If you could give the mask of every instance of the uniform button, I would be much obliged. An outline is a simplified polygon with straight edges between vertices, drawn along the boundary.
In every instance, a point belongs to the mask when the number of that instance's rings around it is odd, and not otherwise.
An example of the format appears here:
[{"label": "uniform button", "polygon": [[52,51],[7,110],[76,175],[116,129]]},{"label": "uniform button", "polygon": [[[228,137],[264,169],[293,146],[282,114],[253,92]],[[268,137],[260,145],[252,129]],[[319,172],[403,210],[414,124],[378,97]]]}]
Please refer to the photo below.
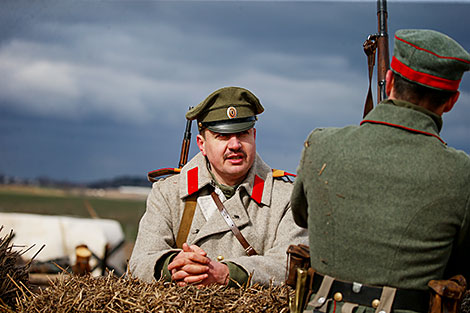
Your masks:
[{"label": "uniform button", "polygon": [[380,300],[378,299],[374,299],[371,304],[373,308],[377,308],[379,306],[380,302]]},{"label": "uniform button", "polygon": [[336,292],[334,295],[334,300],[339,302],[343,300],[343,296],[340,292]]},{"label": "uniform button", "polygon": [[193,232],[195,234],[196,234],[201,230],[197,229],[194,229]]},{"label": "uniform button", "polygon": [[318,302],[318,303],[322,304],[327,300],[323,297],[321,297],[317,300]]},{"label": "uniform button", "polygon": [[217,261],[221,262],[224,258],[222,255],[218,255],[220,256],[217,256]]},{"label": "uniform button", "polygon": [[237,215],[234,215],[235,220],[236,219],[237,219],[241,218]]}]

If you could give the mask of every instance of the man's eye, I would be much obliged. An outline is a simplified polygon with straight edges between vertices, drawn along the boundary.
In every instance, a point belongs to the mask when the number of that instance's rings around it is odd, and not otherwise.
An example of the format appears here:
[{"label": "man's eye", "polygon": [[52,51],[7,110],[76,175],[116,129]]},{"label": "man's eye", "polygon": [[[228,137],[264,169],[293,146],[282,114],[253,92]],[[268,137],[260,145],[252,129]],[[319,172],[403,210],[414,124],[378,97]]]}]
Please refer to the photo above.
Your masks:
[{"label": "man's eye", "polygon": [[222,140],[226,140],[227,136],[223,134],[217,134],[216,137],[216,139]]}]

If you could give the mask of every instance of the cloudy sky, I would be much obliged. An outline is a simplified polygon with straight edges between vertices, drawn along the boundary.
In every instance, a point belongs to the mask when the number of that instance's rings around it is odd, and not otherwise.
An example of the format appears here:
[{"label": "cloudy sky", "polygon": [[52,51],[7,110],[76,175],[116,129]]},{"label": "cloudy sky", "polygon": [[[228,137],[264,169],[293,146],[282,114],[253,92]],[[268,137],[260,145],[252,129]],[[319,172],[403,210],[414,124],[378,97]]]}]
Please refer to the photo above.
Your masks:
[{"label": "cloudy sky", "polygon": [[[184,115],[189,106],[195,106],[214,90],[224,86],[244,86],[259,97],[266,110],[260,117],[257,127],[258,152],[273,167],[295,172],[304,140],[310,131],[316,127],[349,125],[360,123],[368,83],[366,61],[362,45],[368,35],[377,32],[376,1],[207,1],[45,0],[41,1],[1,0],[0,9],[0,174],[29,178],[41,176],[85,182],[125,175],[145,176],[147,172],[156,168],[177,166],[185,123]],[[451,36],[470,51],[470,1],[394,1],[388,0],[390,38],[399,28],[429,28],[439,30]],[[462,95],[454,110],[444,116],[444,128],[441,135],[450,145],[470,153],[470,73],[461,83]],[[191,147],[191,156],[197,153],[194,140]],[[197,130],[193,124],[193,140]]]}]

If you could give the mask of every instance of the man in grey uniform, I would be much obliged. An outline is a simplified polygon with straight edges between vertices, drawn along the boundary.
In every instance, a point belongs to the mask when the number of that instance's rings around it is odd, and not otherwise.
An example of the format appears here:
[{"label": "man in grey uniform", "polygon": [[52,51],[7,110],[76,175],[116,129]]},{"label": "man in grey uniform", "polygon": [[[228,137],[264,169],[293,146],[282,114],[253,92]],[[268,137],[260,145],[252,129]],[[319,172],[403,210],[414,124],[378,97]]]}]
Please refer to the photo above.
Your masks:
[{"label": "man in grey uniform", "polygon": [[[138,235],[129,264],[132,275],[149,282],[162,277],[174,280],[180,285],[191,284],[204,285],[213,284],[230,285],[245,284],[252,273],[252,282],[267,284],[272,280],[279,285],[285,278],[286,250],[290,243],[307,243],[307,232],[295,225],[290,208],[291,183],[283,178],[284,172],[271,169],[256,152],[256,115],[265,111],[257,97],[248,90],[237,87],[225,87],[214,92],[186,114],[187,119],[198,121],[199,134],[196,139],[200,152],[182,168],[180,173],[155,182],[147,201],[147,209],[140,222]],[[195,205],[192,219],[187,225],[187,238],[181,239],[184,220],[191,202]],[[231,227],[231,223],[235,224],[238,230]]]}]

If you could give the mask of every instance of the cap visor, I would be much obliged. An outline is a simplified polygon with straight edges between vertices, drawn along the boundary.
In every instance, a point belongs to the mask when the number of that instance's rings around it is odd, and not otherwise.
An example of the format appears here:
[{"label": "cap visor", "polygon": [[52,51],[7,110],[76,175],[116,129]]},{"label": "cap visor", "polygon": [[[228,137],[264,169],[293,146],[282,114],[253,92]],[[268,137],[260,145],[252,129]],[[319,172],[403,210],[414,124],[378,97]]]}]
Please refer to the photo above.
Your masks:
[{"label": "cap visor", "polygon": [[236,133],[245,131],[250,129],[254,127],[255,123],[255,121],[247,121],[249,122],[235,123],[219,123],[215,125],[207,126],[208,129],[214,132],[219,133],[227,134],[228,133]]}]

